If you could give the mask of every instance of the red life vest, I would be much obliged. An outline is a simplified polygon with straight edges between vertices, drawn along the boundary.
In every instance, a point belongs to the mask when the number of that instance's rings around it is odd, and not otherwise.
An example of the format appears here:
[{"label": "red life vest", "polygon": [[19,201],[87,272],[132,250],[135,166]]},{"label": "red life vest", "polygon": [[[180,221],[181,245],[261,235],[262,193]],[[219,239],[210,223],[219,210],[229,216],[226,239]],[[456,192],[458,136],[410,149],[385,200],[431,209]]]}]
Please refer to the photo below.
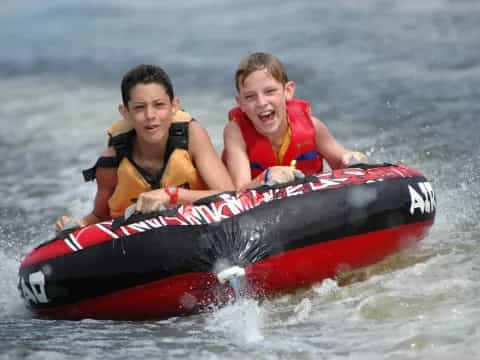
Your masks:
[{"label": "red life vest", "polygon": [[290,144],[286,151],[282,162],[280,163],[268,138],[259,133],[254,127],[247,115],[238,107],[232,109],[229,113],[229,120],[236,121],[240,128],[247,147],[247,151],[250,162],[251,174],[253,179],[269,167],[279,165],[290,165],[292,160],[296,160],[296,168],[300,170],[307,175],[317,174],[323,170],[323,159],[317,150],[316,146],[315,131],[310,113],[310,106],[307,101],[298,99],[287,100],[287,111],[289,124],[291,132]]}]

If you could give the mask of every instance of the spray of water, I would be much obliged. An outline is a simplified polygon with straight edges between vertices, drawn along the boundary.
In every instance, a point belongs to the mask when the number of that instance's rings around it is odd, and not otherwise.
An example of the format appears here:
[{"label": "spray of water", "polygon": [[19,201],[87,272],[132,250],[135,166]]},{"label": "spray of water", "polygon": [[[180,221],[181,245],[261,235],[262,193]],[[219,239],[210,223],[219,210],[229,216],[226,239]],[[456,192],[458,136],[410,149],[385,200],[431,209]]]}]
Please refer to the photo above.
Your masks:
[{"label": "spray of water", "polygon": [[0,293],[0,312],[6,317],[26,316],[30,315],[21,298],[17,289],[17,279],[16,275],[18,270],[19,265],[18,261],[9,257],[2,252],[0,252],[0,273],[3,274],[0,278],[0,287],[2,290]]},{"label": "spray of water", "polygon": [[263,312],[258,302],[252,299],[246,299],[240,298],[228,305],[212,313],[212,315],[207,321],[207,329],[215,333],[221,333],[221,336],[226,338],[234,344],[241,347],[252,345],[262,341],[264,337],[262,333],[263,319]]}]

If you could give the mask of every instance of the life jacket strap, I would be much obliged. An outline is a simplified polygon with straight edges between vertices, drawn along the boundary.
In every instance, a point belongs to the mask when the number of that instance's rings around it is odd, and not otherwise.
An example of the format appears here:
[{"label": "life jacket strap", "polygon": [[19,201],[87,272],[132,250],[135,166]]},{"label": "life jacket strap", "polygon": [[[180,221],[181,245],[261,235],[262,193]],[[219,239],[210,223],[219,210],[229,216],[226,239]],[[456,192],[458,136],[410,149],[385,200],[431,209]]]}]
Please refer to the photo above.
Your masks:
[{"label": "life jacket strap", "polygon": [[175,149],[181,149],[188,150],[189,132],[188,133],[189,126],[189,122],[179,122],[175,123],[172,123],[169,130],[169,137],[167,142],[167,146],[165,159],[167,162],[171,154]]},{"label": "life jacket strap", "polygon": [[[100,167],[106,167],[111,168],[118,167],[122,159],[128,156],[131,149],[132,139],[136,131],[132,130],[125,133],[122,133],[109,138],[108,145],[114,147],[116,153],[116,157],[99,157],[94,166],[82,171],[83,176],[86,182],[94,180],[97,168]],[[188,150],[189,132],[188,133],[189,122],[175,122],[170,125],[169,134],[164,161],[165,166],[166,165],[171,155],[175,149],[181,149]]]},{"label": "life jacket strap", "polygon": [[120,160],[116,157],[99,157],[93,167],[83,170],[82,172],[85,182],[88,182],[93,180],[97,177],[95,175],[98,167],[114,168],[119,166]]}]

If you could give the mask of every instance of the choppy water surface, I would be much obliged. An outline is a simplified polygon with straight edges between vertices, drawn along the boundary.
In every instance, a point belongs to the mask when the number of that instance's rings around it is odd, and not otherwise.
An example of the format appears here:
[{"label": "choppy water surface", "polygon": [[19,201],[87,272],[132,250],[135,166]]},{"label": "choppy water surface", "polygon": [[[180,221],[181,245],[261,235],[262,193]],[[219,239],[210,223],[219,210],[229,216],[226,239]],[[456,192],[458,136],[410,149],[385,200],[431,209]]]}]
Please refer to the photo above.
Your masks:
[{"label": "choppy water surface", "polygon": [[[236,3],[213,0],[198,0],[173,4],[154,1],[50,1],[6,1],[0,10],[0,123],[0,150],[3,158],[0,180],[0,359],[20,358],[35,359],[142,359],[146,358],[245,359],[476,359],[480,357],[480,251],[479,202],[480,186],[478,124],[480,112],[480,32],[478,28],[480,5],[476,0],[452,1],[344,1],[330,2],[244,1]],[[118,116],[119,82],[124,71],[135,64],[153,62],[167,67],[184,107],[203,122],[220,150],[226,113],[234,103],[233,74],[241,56],[255,50],[272,51],[285,62],[291,78],[297,81],[298,95],[311,101],[315,114],[324,120],[340,142],[367,152],[374,161],[402,161],[423,171],[433,184],[438,196],[437,219],[432,232],[418,247],[374,267],[291,294],[259,303],[248,300],[207,314],[161,321],[133,322],[91,321],[72,322],[35,320],[23,306],[16,289],[16,276],[20,259],[34,246],[51,237],[54,218],[65,211],[79,216],[90,209],[94,186],[82,183],[80,170],[91,165],[106,142],[102,131]]]}]

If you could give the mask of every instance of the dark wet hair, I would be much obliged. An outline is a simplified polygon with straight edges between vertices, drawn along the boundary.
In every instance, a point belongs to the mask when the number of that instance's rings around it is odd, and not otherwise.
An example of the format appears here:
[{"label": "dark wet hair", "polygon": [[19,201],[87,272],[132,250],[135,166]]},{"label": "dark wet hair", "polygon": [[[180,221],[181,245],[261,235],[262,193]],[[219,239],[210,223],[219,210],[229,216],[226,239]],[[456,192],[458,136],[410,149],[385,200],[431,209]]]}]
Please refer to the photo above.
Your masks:
[{"label": "dark wet hair", "polygon": [[130,92],[137,84],[147,84],[154,83],[163,86],[171,101],[174,99],[174,90],[170,79],[167,73],[160,66],[141,64],[129,70],[124,76],[121,83],[121,93],[124,106],[128,107],[128,103],[130,99]]},{"label": "dark wet hair", "polygon": [[284,85],[288,82],[288,77],[284,65],[278,58],[271,54],[262,52],[255,52],[242,59],[235,74],[235,83],[237,91],[239,91],[239,87],[250,74],[258,70],[266,69],[272,76],[275,79]]}]

